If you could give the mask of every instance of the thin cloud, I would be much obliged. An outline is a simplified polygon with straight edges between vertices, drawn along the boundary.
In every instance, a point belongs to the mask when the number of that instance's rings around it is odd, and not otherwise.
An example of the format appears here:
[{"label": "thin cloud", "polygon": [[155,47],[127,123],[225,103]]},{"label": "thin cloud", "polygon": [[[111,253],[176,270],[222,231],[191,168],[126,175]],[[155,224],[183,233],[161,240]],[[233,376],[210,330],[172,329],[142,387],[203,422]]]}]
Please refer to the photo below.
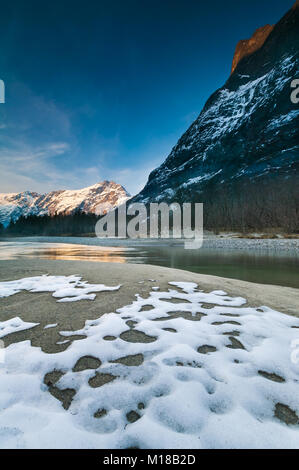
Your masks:
[{"label": "thin cloud", "polygon": [[27,145],[23,145],[16,143],[14,148],[8,147],[0,149],[0,192],[19,192],[27,190],[34,191],[40,191],[45,192],[45,188],[48,188],[55,180],[59,179],[59,172],[51,161],[52,158],[64,154],[69,148],[68,143],[58,142],[53,142],[46,145],[33,148]]}]

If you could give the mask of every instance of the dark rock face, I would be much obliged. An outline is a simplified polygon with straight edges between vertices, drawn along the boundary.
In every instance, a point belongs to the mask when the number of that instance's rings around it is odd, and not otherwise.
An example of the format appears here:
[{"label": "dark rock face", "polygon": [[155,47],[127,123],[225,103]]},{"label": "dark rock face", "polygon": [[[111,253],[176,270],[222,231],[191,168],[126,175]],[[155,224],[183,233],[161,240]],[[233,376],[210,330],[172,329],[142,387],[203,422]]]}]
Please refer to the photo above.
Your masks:
[{"label": "dark rock face", "polygon": [[275,181],[276,185],[286,184],[298,176],[298,140],[299,107],[291,101],[291,83],[295,78],[299,78],[298,68],[299,32],[299,6],[297,1],[293,8],[288,12],[272,30],[262,46],[253,53],[242,58],[223,87],[215,92],[208,100],[199,116],[177,143],[164,163],[152,172],[145,187],[133,200],[147,203],[160,201],[195,202],[207,202],[217,191],[220,195],[239,187],[242,194],[244,185],[260,187],[263,182]]}]

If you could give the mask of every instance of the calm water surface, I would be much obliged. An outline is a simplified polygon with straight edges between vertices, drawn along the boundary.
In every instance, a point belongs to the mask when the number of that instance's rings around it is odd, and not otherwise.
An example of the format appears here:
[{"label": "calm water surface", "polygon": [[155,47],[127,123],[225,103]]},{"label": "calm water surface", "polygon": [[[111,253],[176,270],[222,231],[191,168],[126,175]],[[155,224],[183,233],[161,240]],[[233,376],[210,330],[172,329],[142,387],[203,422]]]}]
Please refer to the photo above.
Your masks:
[{"label": "calm water surface", "polygon": [[[186,250],[179,246],[160,246],[156,244],[138,247],[122,246],[95,246],[72,243],[71,238],[68,243],[28,242],[24,241],[0,241],[0,260],[29,258],[65,260],[80,260],[102,262],[135,263],[156,265],[187,270],[193,272],[213,275],[267,284],[273,284],[299,288],[299,259],[298,254],[278,253],[274,251],[260,252],[254,250],[242,251],[211,249],[202,249],[194,251]],[[3,270],[5,264],[1,262]]]}]

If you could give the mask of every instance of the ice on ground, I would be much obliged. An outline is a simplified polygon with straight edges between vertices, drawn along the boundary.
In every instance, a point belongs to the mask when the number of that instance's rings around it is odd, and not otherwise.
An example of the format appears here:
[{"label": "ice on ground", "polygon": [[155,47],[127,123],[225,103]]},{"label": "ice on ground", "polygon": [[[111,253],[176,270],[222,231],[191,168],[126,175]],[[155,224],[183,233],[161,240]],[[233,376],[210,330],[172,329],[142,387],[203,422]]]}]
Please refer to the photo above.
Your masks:
[{"label": "ice on ground", "polygon": [[49,324],[44,327],[44,329],[47,329],[56,327],[58,324],[56,323],[52,324]]},{"label": "ice on ground", "polygon": [[58,302],[70,302],[82,300],[94,300],[96,296],[95,292],[110,291],[118,290],[121,286],[120,285],[111,287],[101,284],[90,284],[85,281],[81,281],[81,277],[76,275],[66,276],[55,276],[43,275],[40,276],[24,278],[17,280],[0,282],[0,298],[7,297],[18,293],[24,290],[31,292],[52,292],[53,297],[60,299]]},{"label": "ice on ground", "polygon": [[60,331],[66,340],[74,335],[84,335],[85,339],[69,341],[69,347],[61,353],[46,354],[26,341],[12,344],[5,349],[5,363],[0,366],[0,448],[125,448],[130,447],[153,448],[299,448],[299,364],[292,360],[292,346],[298,338],[299,319],[282,314],[264,306],[255,308],[246,306],[246,300],[241,297],[231,297],[221,290],[208,293],[201,291],[195,283],[176,283],[165,291],[151,291],[147,299],[137,295],[134,302],[95,320],[88,320],[80,331]]},{"label": "ice on ground", "polygon": [[9,334],[29,329],[39,325],[39,323],[34,323],[26,322],[22,321],[19,317],[15,317],[6,321],[0,322],[0,338],[5,336]]}]

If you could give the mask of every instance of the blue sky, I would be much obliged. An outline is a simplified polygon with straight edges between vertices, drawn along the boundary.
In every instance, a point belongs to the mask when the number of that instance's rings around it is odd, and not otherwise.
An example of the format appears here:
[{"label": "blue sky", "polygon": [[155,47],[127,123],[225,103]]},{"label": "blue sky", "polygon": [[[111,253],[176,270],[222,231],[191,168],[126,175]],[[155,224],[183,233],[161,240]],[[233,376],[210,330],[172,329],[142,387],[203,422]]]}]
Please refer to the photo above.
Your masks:
[{"label": "blue sky", "polygon": [[6,84],[6,104],[0,104],[0,192],[17,192],[27,190],[42,192],[59,189],[81,188],[105,179],[111,179],[124,185],[132,195],[140,190],[146,182],[149,172],[165,159],[178,139],[200,112],[209,95],[224,84],[229,74],[236,42],[252,35],[255,29],[268,23],[275,24],[295,1],[281,0],[220,1],[180,0],[142,0],[56,1],[48,2],[17,0],[1,4],[0,21],[0,77]]}]

